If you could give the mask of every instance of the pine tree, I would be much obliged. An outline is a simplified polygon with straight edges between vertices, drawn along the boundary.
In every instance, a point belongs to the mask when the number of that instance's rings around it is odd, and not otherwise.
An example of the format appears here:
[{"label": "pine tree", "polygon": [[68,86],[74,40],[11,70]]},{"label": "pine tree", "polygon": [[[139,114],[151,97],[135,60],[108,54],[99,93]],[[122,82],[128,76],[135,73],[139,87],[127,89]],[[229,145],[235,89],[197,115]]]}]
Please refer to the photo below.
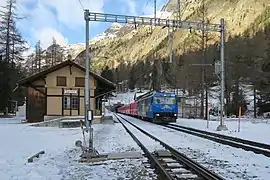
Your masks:
[{"label": "pine tree", "polygon": [[129,74],[128,87],[130,90],[134,90],[136,81],[134,76],[135,74],[135,67],[133,66],[132,65],[131,70]]},{"label": "pine tree", "polygon": [[25,43],[19,32],[16,27],[16,19],[19,19],[15,13],[16,5],[14,0],[7,0],[5,6],[2,6],[2,10],[0,12],[0,51],[1,55],[0,62],[0,88],[1,86],[0,95],[0,111],[4,111],[5,108],[9,106],[9,100],[23,100],[22,96],[21,91],[12,92],[16,85],[17,81],[24,76],[24,74],[21,69],[21,61],[23,60],[22,55],[23,51],[26,50]]},{"label": "pine tree", "polygon": [[27,50],[26,46],[26,41],[24,40],[16,27],[15,19],[20,19],[15,12],[16,8],[15,0],[6,0],[6,5],[2,7],[4,11],[0,11],[0,31],[1,29],[0,39],[1,45],[3,49],[4,55],[4,59],[8,62],[13,62],[18,63],[22,61],[23,60],[22,56],[22,52],[26,50]]},{"label": "pine tree", "polygon": [[36,43],[35,48],[35,64],[37,68],[36,68],[39,73],[42,69],[42,62],[41,62],[42,60],[41,51],[42,53],[41,44],[40,40]]},{"label": "pine tree", "polygon": [[152,79],[152,89],[154,90],[158,90],[162,87],[161,86],[159,82],[161,81],[158,81],[158,76],[159,62],[156,60],[155,59],[152,69],[151,77]]},{"label": "pine tree", "polygon": [[149,74],[149,69],[146,68],[148,67],[146,67],[144,62],[142,61],[140,61],[136,63],[133,66],[134,70],[133,68],[134,73],[133,77],[134,75],[134,82],[139,89],[140,87],[140,89],[145,86],[145,75]]},{"label": "pine tree", "polygon": [[270,110],[270,70],[270,30],[270,24],[268,24],[265,29],[264,32],[264,34],[266,42],[265,59],[264,57],[262,68],[263,79],[260,83],[260,88],[259,86],[260,94],[259,92],[260,97],[259,101],[261,102],[258,104],[259,108],[259,114],[261,114],[265,112],[269,112]]},{"label": "pine tree", "polygon": [[64,51],[62,47],[58,44],[57,43],[55,38],[53,36],[52,43],[47,49],[46,54],[46,66],[49,67],[53,66],[62,62],[63,60],[64,62]]},{"label": "pine tree", "polygon": [[246,112],[247,108],[247,105],[245,97],[243,90],[236,86],[235,88],[236,88],[233,94],[232,100],[232,104],[230,106],[230,110],[229,108],[230,115],[237,115],[238,117],[238,112],[240,106],[241,108],[241,113],[242,111],[241,115],[242,115]]},{"label": "pine tree", "polygon": [[101,76],[108,80],[112,82],[113,80],[113,71],[110,69],[109,68],[107,65],[103,71],[102,70]]},{"label": "pine tree", "polygon": [[50,48],[51,48],[51,52],[50,50],[51,56],[51,66],[54,66],[56,63],[56,49],[57,43],[56,45],[56,40],[53,36],[52,43],[52,44]]},{"label": "pine tree", "polygon": [[35,54],[33,53],[29,55],[28,54],[25,64],[25,69],[28,75],[31,75],[35,73],[36,72],[37,72],[35,57]]},{"label": "pine tree", "polygon": [[[210,82],[208,82],[209,80],[206,73],[207,72],[204,65],[203,64],[206,64],[207,56],[206,58],[207,52],[206,54],[208,47],[208,42],[213,39],[214,39],[215,36],[207,31],[206,32],[203,28],[201,31],[202,32],[194,32],[195,38],[196,39],[195,41],[197,44],[199,49],[202,51],[200,59],[200,64],[202,64],[201,68],[200,69],[200,75],[201,73],[200,80],[201,102],[200,113],[200,117],[206,119],[208,118],[208,91]],[[207,10],[208,10],[205,4],[205,0],[203,0],[201,6],[198,8],[197,13],[199,20],[202,24],[208,24],[211,22],[210,21],[207,17]],[[204,100],[206,101],[205,104],[206,105],[205,112],[204,111]]]}]

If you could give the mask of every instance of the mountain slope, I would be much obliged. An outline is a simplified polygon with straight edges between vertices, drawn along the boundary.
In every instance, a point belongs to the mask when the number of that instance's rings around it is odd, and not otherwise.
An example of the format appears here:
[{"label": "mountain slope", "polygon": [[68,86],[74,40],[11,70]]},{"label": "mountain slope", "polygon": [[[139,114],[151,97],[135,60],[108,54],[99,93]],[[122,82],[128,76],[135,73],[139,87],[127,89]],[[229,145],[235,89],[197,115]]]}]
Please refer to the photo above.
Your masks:
[{"label": "mountain slope", "polygon": [[[155,27],[151,33],[151,27],[147,26],[139,26],[136,30],[133,26],[133,30],[128,31],[120,36],[116,36],[113,38],[104,38],[94,43],[90,42],[93,56],[97,58],[94,59],[94,67],[98,69],[103,67],[106,64],[116,67],[121,61],[128,61],[135,62],[139,60],[144,60],[151,57],[151,53],[155,48],[157,51],[157,57],[167,58],[169,54],[167,43],[167,35],[168,31],[167,28],[162,29],[162,27]],[[259,16],[265,13],[268,9],[270,4],[269,0],[205,0],[206,14],[206,19],[210,19],[210,23],[219,23],[221,18],[225,18],[226,28],[226,33],[233,36],[239,34],[240,34],[249,29]],[[202,17],[200,17],[199,12],[202,7],[202,0],[192,0],[187,3],[181,5],[184,10],[182,18],[183,20],[201,21]],[[184,42],[189,43],[188,46],[192,47],[196,46],[194,42],[192,42],[192,38],[188,30],[177,30],[174,35],[173,45],[174,53],[180,54],[184,51],[182,47],[185,39],[189,36],[189,40]],[[172,0],[162,9],[170,12],[172,14],[171,19],[176,15],[177,0]],[[99,58],[105,56],[110,58],[106,61]],[[82,55],[77,57],[77,61],[83,57],[83,53],[80,54]],[[216,40],[218,40],[219,33],[215,33]],[[127,26],[123,26],[118,29],[119,33],[121,29],[127,27]],[[257,25],[259,30],[262,26]],[[128,26],[132,29],[131,25]]]},{"label": "mountain slope", "polygon": [[[103,68],[107,65],[114,68],[118,66],[120,62],[130,62],[134,63],[140,60],[153,59],[152,53],[156,50],[156,54],[155,58],[163,58],[168,59],[169,55],[168,36],[168,29],[160,27],[140,26],[136,27],[133,25],[121,25],[117,23],[113,23],[107,30],[89,41],[91,49],[93,69],[97,71]],[[205,10],[206,18],[212,23],[218,24],[221,18],[225,18],[226,37],[242,34],[245,32],[254,33],[264,27],[264,23],[270,19],[270,0],[204,0],[205,4]],[[182,54],[184,50],[193,49],[198,49],[198,43],[194,42],[199,38],[185,29],[179,29],[175,31],[173,39],[173,50],[174,54]],[[196,21],[197,22],[202,20],[201,14],[202,4],[203,0],[190,0],[187,2],[181,4],[182,14],[182,20]],[[84,61],[85,52],[84,51],[85,47],[84,42],[80,44],[69,45],[64,47],[65,52],[65,56],[69,55],[78,62],[83,63]],[[173,19],[177,14],[176,8],[177,6],[177,0],[171,0],[163,7],[162,11],[161,18],[166,18],[169,16]],[[219,41],[219,33],[211,33],[213,40],[209,42],[211,44]]]}]

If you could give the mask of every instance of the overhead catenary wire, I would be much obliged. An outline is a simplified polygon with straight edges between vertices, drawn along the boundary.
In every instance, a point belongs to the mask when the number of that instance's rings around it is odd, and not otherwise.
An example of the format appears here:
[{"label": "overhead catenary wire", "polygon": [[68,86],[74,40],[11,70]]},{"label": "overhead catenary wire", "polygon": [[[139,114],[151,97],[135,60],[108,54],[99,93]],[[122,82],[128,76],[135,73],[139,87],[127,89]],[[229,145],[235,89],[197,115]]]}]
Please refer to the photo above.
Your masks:
[{"label": "overhead catenary wire", "polygon": [[149,3],[150,0],[147,0],[147,1],[143,9],[143,14],[142,12],[143,16],[145,13],[145,9]]},{"label": "overhead catenary wire", "polygon": [[164,9],[164,11],[161,10],[163,9],[160,10],[161,14],[159,17],[160,18],[162,18],[162,16],[166,9],[169,3],[169,1],[165,4]]},{"label": "overhead catenary wire", "polygon": [[84,11],[85,8],[84,7],[82,2],[80,1],[82,0],[78,0],[79,3],[83,11]]}]

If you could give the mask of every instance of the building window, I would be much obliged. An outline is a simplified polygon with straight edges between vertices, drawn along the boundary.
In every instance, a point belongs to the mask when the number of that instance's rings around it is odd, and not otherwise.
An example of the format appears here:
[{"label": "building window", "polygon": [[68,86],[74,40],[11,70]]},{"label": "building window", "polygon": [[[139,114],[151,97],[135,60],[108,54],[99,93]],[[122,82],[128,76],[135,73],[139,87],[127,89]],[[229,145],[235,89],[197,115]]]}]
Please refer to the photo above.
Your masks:
[{"label": "building window", "polygon": [[57,86],[66,86],[66,77],[62,76],[57,76]]},{"label": "building window", "polygon": [[70,109],[70,103],[71,105],[70,101],[70,97],[66,97],[68,96],[64,97],[64,103],[63,101],[64,109]]},{"label": "building window", "polygon": [[80,98],[76,97],[65,96],[63,102],[64,109],[72,109],[76,110],[79,109],[79,99]]},{"label": "building window", "polygon": [[85,85],[85,78],[83,77],[75,77],[75,87],[84,87]]},{"label": "building window", "polygon": [[71,108],[74,109],[79,109],[79,98],[77,97],[71,97]]}]

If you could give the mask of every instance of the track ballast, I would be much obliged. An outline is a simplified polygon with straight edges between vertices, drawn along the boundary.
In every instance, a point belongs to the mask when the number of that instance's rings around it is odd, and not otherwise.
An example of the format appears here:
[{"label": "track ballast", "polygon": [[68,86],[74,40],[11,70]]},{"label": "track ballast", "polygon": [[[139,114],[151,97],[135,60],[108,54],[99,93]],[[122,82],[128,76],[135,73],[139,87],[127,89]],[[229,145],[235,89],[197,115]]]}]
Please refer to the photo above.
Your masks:
[{"label": "track ballast", "polygon": [[[159,178],[163,180],[167,179],[170,180],[184,179],[191,180],[199,180],[203,179],[212,180],[219,180],[224,178],[216,174],[202,166],[178,151],[159,139],[140,128],[126,119],[119,115],[114,114],[115,116],[134,140],[141,148],[151,164],[155,169],[157,173]],[[145,146],[127,127],[122,121],[122,120],[134,127],[139,131],[145,135],[158,142],[164,147],[164,150],[155,151],[154,153],[151,153]]]},{"label": "track ballast", "polygon": [[165,124],[167,125],[162,125],[162,126],[179,131],[193,135],[207,139],[223,144],[238,148],[241,148],[247,151],[251,151],[257,154],[262,154],[268,157],[270,157],[270,145],[252,141],[224,135],[201,130],[183,126],[174,124]]}]

